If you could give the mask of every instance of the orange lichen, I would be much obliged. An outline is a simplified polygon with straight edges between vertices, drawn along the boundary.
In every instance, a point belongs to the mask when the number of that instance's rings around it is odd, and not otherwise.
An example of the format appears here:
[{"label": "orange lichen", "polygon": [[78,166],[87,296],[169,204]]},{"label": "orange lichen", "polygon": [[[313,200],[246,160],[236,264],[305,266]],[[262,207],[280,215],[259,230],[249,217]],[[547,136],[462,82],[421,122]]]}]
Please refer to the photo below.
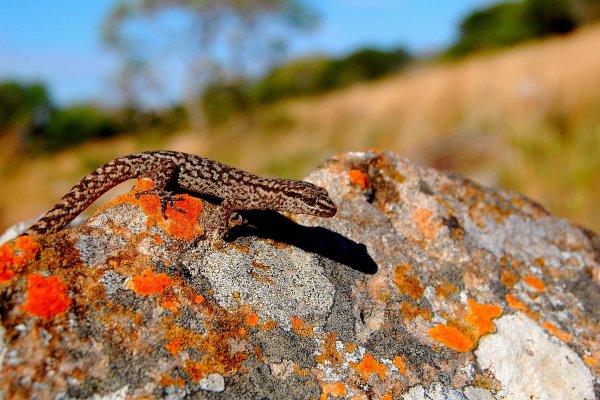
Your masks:
[{"label": "orange lichen", "polygon": [[447,347],[460,352],[466,352],[472,349],[474,344],[472,340],[455,327],[439,324],[438,324],[428,332],[429,336],[434,340],[446,346]]},{"label": "orange lichen", "polygon": [[454,293],[458,292],[458,287],[446,281],[445,281],[440,285],[436,286],[435,291],[436,289],[436,295],[439,296],[443,297],[447,297]]},{"label": "orange lichen", "polygon": [[406,301],[402,301],[400,307],[402,314],[405,319],[413,319],[419,316],[426,320],[430,320],[432,318],[432,314],[431,310],[427,309],[422,309],[417,306],[410,303]]},{"label": "orange lichen", "polygon": [[362,189],[366,189],[367,185],[367,176],[361,171],[357,169],[350,169],[348,173],[350,180],[351,183],[354,184],[359,185]]},{"label": "orange lichen", "polygon": [[357,346],[353,343],[348,342],[344,342],[344,352],[349,353],[353,353],[357,348]]},{"label": "orange lichen", "polygon": [[163,319],[163,327],[168,342],[167,349],[172,352],[178,352],[184,349],[191,348],[199,349],[200,359],[188,358],[183,365],[183,370],[193,382],[198,382],[209,374],[216,373],[224,375],[238,373],[249,355],[249,347],[244,345],[236,346],[238,350],[231,346],[233,342],[246,341],[247,331],[243,328],[249,309],[241,307],[234,312],[217,307],[211,316],[205,316],[205,331],[202,333],[180,326],[174,317],[168,316]]},{"label": "orange lichen", "polygon": [[26,302],[21,308],[28,313],[46,319],[50,319],[64,312],[68,309],[72,302],[68,294],[67,288],[58,277],[54,276],[45,277],[38,273],[28,274],[28,285],[26,293]]},{"label": "orange lichen", "polygon": [[393,364],[397,367],[400,374],[404,375],[406,372],[406,366],[401,356],[397,356],[392,360]]},{"label": "orange lichen", "polygon": [[532,275],[527,275],[529,276],[524,277],[524,282],[531,287],[538,291],[542,291],[545,289],[545,285],[543,281],[536,277]]},{"label": "orange lichen", "polygon": [[540,324],[552,334],[560,339],[565,342],[571,342],[573,338],[572,335],[559,329],[553,324],[550,322],[546,321]]},{"label": "orange lichen", "polygon": [[144,271],[142,275],[134,276],[127,287],[133,289],[137,294],[144,295],[150,295],[163,293],[165,289],[173,285],[172,279],[167,275],[163,273],[156,274],[149,268]]},{"label": "orange lichen", "polygon": [[386,395],[382,396],[380,400],[393,400],[392,396],[388,393],[389,394],[384,394]]},{"label": "orange lichen", "polygon": [[[223,368],[219,368],[215,369],[208,361],[202,362],[194,361],[188,358],[184,363],[183,369],[191,379],[195,382],[199,382],[207,375],[214,372],[219,373],[218,370],[221,370]],[[219,367],[218,364],[215,366]]]},{"label": "orange lichen", "polygon": [[175,314],[176,313],[178,313],[178,309],[179,305],[178,301],[174,300],[163,300],[161,304],[163,307],[169,310]]},{"label": "orange lichen", "polygon": [[179,338],[175,338],[165,345],[165,346],[169,352],[173,355],[175,355],[181,350],[182,346],[181,339]]},{"label": "orange lichen", "polygon": [[258,273],[255,271],[251,271],[250,274],[251,277],[257,281],[263,283],[273,285],[271,284],[275,284],[275,282],[269,277],[265,275]]},{"label": "orange lichen", "polygon": [[595,367],[599,364],[597,360],[593,357],[589,355],[584,355],[583,358],[584,363],[590,367]]},{"label": "orange lichen", "polygon": [[305,377],[307,377],[309,374],[310,370],[309,369],[305,369],[298,367],[295,363],[293,366],[293,371],[299,375]]},{"label": "orange lichen", "polygon": [[301,318],[294,316],[292,316],[292,328],[295,333],[302,336],[308,337],[312,337],[313,333],[314,325],[309,325],[304,322]]},{"label": "orange lichen", "polygon": [[164,322],[164,326],[168,342],[166,346],[173,355],[173,351],[177,352],[182,349],[190,347],[198,346],[203,343],[204,337],[197,332],[187,329],[175,324],[172,318],[165,318]]},{"label": "orange lichen", "polygon": [[515,285],[518,281],[519,277],[511,271],[507,269],[503,271],[501,275],[500,280],[503,285],[507,287],[511,287]]},{"label": "orange lichen", "polygon": [[[375,159],[372,160],[371,164],[376,167],[380,171],[384,171],[386,175],[390,177],[399,183],[406,181],[406,177],[397,171],[397,167],[391,163],[389,159],[382,155],[378,155]],[[376,153],[380,154],[382,150],[376,150]]]},{"label": "orange lichen", "polygon": [[479,336],[495,331],[495,327],[492,321],[493,318],[496,318],[502,315],[502,308],[496,305],[482,304],[477,303],[469,298],[468,303],[470,311],[466,318],[466,322],[476,327],[478,335]]},{"label": "orange lichen", "polygon": [[255,356],[258,361],[262,361],[264,357],[263,354],[262,350],[259,346],[255,346],[253,350],[253,352]]},{"label": "orange lichen", "polygon": [[336,349],[336,333],[328,333],[323,346],[323,353],[315,356],[316,362],[322,364],[328,361],[333,365],[337,365],[341,364],[344,360],[343,354]]},{"label": "orange lichen", "polygon": [[276,328],[277,328],[278,325],[276,321],[274,320],[266,320],[265,322],[260,324],[260,328],[265,331],[270,331]]},{"label": "orange lichen", "polygon": [[346,396],[347,390],[343,382],[339,381],[335,383],[321,383],[322,391],[321,398],[327,399],[327,396],[330,395],[334,397],[341,397]]},{"label": "orange lichen", "polygon": [[380,363],[369,353],[366,353],[360,363],[356,363],[350,362],[350,366],[358,371],[366,381],[371,374],[375,374],[379,376],[379,378],[384,379],[386,370],[384,365]]},{"label": "orange lichen", "polygon": [[249,313],[246,318],[246,325],[250,327],[254,327],[258,325],[260,318],[257,313]]},{"label": "orange lichen", "polygon": [[432,220],[431,217],[433,215],[433,211],[426,209],[417,209],[412,213],[412,218],[420,234],[426,239],[431,240],[435,238],[437,232],[436,225]]},{"label": "orange lichen", "polygon": [[411,265],[398,265],[394,270],[394,276],[396,284],[401,292],[401,293],[406,294],[413,299],[416,299],[422,296],[424,292],[424,289],[417,278],[407,273],[411,270]]},{"label": "orange lichen", "polygon": [[168,386],[180,386],[180,387],[185,385],[185,381],[181,377],[177,377],[173,378],[170,374],[170,373],[166,372],[161,376],[160,381],[161,386],[165,387]]},{"label": "orange lichen", "polygon": [[183,194],[177,196],[182,198],[176,202],[175,206],[185,211],[183,213],[168,206],[165,211],[167,218],[165,219],[162,212],[159,198],[155,195],[143,195],[136,197],[136,193],[151,190],[154,185],[152,181],[148,179],[139,179],[130,193],[118,197],[104,206],[100,210],[119,204],[126,203],[134,204],[140,206],[148,217],[147,226],[159,225],[164,229],[166,233],[176,238],[181,239],[190,240],[202,233],[198,222],[198,218],[203,209],[202,200]]},{"label": "orange lichen", "polygon": [[11,280],[14,275],[22,270],[28,262],[35,258],[39,252],[39,247],[33,236],[21,236],[12,241],[4,244],[0,246],[0,282],[7,282]]},{"label": "orange lichen", "polygon": [[221,358],[222,357],[216,357],[212,354],[205,354],[200,361],[194,361],[189,359],[185,361],[183,370],[187,373],[191,380],[195,382],[199,382],[207,375],[215,373],[223,375],[232,372],[237,372],[240,368],[243,362],[247,358],[247,354],[243,353],[236,353],[230,357],[225,364]]},{"label": "orange lichen", "polygon": [[206,300],[204,296],[200,294],[199,294],[194,297],[193,302],[195,304],[203,304]]},{"label": "orange lichen", "polygon": [[506,297],[507,302],[509,306],[515,309],[526,312],[526,313],[530,312],[528,307],[525,303],[518,300],[517,298],[510,294],[507,294]]},{"label": "orange lichen", "polygon": [[10,281],[13,277],[15,273],[13,267],[14,263],[15,253],[8,243],[4,243],[0,248],[0,282],[6,282]]},{"label": "orange lichen", "polygon": [[33,236],[21,236],[16,238],[14,243],[16,248],[20,253],[19,257],[21,261],[28,261],[36,257],[39,252],[39,246]]},{"label": "orange lichen", "polygon": [[161,244],[165,241],[159,236],[161,235],[155,234],[153,237],[153,241],[157,244]]},{"label": "orange lichen", "polygon": [[183,194],[181,200],[177,202],[176,206],[184,211],[184,213],[180,212],[168,207],[166,211],[168,226],[167,232],[176,238],[190,240],[202,233],[200,226],[198,222],[198,218],[204,209],[202,203],[199,199]]}]

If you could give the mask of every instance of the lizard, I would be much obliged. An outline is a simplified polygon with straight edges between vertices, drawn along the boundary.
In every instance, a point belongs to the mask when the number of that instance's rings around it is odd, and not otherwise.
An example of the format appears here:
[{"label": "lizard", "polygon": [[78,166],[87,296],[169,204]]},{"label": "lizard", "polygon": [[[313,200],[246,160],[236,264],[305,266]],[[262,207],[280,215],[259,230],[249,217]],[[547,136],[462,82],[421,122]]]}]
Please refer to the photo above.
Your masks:
[{"label": "lizard", "polygon": [[311,215],[328,218],[334,216],[338,210],[325,189],[308,182],[288,179],[264,178],[219,162],[188,153],[164,150],[156,150],[127,155],[113,159],[84,177],[51,209],[22,234],[25,235],[38,235],[60,231],[103,194],[120,183],[130,179],[148,178],[153,181],[152,189],[135,193],[136,197],[153,194],[158,196],[164,217],[167,205],[180,212],[186,212],[175,206],[174,202],[181,200],[181,196],[173,196],[169,189],[174,188],[220,201],[219,222],[215,235],[219,238],[225,237],[229,227],[229,223],[232,213],[242,210],[269,210]]}]

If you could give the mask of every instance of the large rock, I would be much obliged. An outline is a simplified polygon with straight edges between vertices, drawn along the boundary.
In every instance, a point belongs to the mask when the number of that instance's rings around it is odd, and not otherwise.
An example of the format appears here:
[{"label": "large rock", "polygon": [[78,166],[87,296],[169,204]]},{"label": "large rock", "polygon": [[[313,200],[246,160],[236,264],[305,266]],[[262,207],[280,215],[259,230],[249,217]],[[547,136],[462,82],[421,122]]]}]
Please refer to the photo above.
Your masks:
[{"label": "large rock", "polygon": [[[483,188],[467,180],[431,169],[419,168],[392,154],[373,151],[346,154],[329,161],[307,179],[327,188],[340,210],[334,219],[299,216],[289,219],[271,212],[245,213],[249,224],[233,227],[230,241],[219,247],[212,242],[211,231],[216,227],[215,206],[190,196],[178,204],[186,214],[169,209],[164,220],[156,197],[127,194],[107,205],[81,226],[43,237],[22,237],[0,247],[0,398],[97,398],[320,399],[595,399],[600,394],[600,241],[595,234],[549,214],[538,205],[517,194]],[[133,191],[147,189],[150,181],[140,180]]]}]

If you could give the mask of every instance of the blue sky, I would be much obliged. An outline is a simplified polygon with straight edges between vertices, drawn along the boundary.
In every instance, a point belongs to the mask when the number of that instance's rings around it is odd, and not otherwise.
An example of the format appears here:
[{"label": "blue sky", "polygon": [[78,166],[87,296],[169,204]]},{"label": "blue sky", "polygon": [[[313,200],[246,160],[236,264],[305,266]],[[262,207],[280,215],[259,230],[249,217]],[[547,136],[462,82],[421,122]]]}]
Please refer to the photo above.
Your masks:
[{"label": "blue sky", "polygon": [[[100,100],[108,103],[115,94],[111,82],[117,71],[118,61],[103,45],[100,38],[100,24],[117,0],[54,0],[50,1],[32,0],[0,0],[0,79],[39,80],[47,84],[54,99],[61,103]],[[400,45],[418,53],[426,53],[446,46],[456,38],[458,22],[473,9],[490,4],[491,0],[307,0],[321,15],[321,23],[315,31],[291,39],[289,55],[296,56],[314,52],[342,54],[364,45],[388,47]],[[175,98],[182,83],[171,78],[164,89],[167,98]],[[164,76],[177,76],[172,71],[164,70]]]}]

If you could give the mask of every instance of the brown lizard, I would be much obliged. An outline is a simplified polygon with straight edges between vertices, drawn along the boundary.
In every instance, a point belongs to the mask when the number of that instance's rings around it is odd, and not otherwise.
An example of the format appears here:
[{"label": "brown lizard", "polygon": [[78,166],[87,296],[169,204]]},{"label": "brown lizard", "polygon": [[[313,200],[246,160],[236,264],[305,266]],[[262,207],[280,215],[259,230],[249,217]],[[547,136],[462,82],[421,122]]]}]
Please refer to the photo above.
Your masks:
[{"label": "brown lizard", "polygon": [[65,228],[71,221],[103,194],[115,186],[127,180],[137,178],[148,178],[154,181],[153,189],[137,193],[136,196],[151,194],[158,194],[164,216],[167,205],[182,213],[173,203],[181,198],[172,195],[167,188],[179,188],[203,196],[220,199],[219,224],[216,234],[218,238],[224,236],[229,228],[229,221],[233,211],[244,210],[270,210],[327,217],[335,216],[337,209],[326,190],[308,182],[285,179],[264,178],[224,164],[195,155],[173,151],[149,151],[116,158],[101,166],[78,182],[59,202],[23,234],[28,235],[53,233]]}]

